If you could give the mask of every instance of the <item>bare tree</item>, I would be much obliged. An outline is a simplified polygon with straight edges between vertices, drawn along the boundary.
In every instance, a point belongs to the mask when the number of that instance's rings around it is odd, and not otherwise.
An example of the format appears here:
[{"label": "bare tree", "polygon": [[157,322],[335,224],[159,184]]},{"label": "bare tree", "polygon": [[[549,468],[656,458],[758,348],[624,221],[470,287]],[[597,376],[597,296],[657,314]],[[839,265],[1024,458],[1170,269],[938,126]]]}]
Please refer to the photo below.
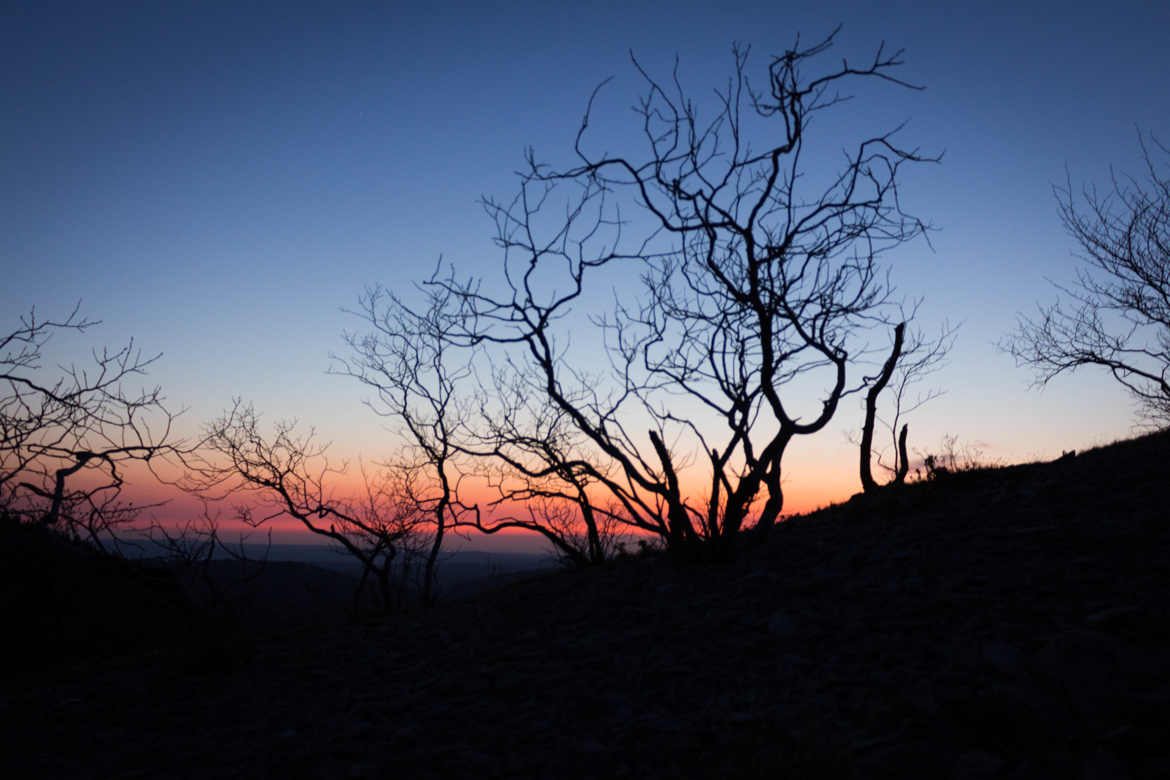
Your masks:
[{"label": "bare tree", "polygon": [[456,302],[451,293],[435,288],[425,291],[425,305],[416,312],[383,287],[373,287],[360,298],[357,314],[371,329],[364,333],[346,333],[344,337],[351,350],[350,356],[334,356],[332,372],[355,378],[377,393],[366,404],[380,416],[396,420],[405,435],[407,444],[396,459],[383,465],[398,474],[403,489],[399,495],[428,520],[431,535],[423,579],[423,601],[433,602],[438,561],[446,530],[476,509],[463,505],[457,494],[463,475],[459,462],[464,453],[455,440],[466,413],[456,391],[470,375],[469,364],[452,362],[449,334],[458,327],[459,311],[451,306]]},{"label": "bare tree", "polygon": [[240,521],[258,528],[279,517],[293,518],[311,533],[334,541],[362,565],[362,579],[355,594],[355,603],[370,578],[375,581],[382,610],[392,611],[403,601],[403,582],[394,575],[405,572],[403,559],[417,550],[417,530],[426,521],[413,503],[404,499],[403,487],[392,472],[372,476],[363,472],[363,495],[336,494],[332,481],[342,474],[345,468],[332,466],[325,455],[328,446],[316,442],[314,432],[298,433],[294,421],[280,421],[266,433],[254,408],[237,400],[231,409],[206,427],[203,462],[189,473],[187,489],[211,500],[243,498],[235,508]]},{"label": "bare tree", "polygon": [[[873,437],[876,418],[878,397],[888,384],[902,355],[906,322],[902,322],[895,327],[893,344],[890,353],[880,372],[867,391],[865,397],[865,414],[859,447],[860,453],[860,479],[865,493],[873,493],[879,488],[872,475]],[[894,482],[900,484],[905,481],[905,456],[908,427],[904,427],[896,451],[904,454],[900,458],[903,468],[895,471]]]},{"label": "bare tree", "polygon": [[[1061,374],[1085,366],[1102,366],[1133,395],[1144,420],[1157,427],[1170,423],[1170,171],[1160,167],[1139,132],[1139,141],[1146,167],[1144,180],[1113,175],[1111,189],[1102,195],[1092,185],[1083,189],[1079,200],[1074,197],[1071,183],[1054,189],[1063,226],[1080,247],[1081,266],[1074,285],[1057,287],[1067,300],[1039,307],[1036,317],[1021,316],[1016,329],[1001,346],[1015,357],[1018,363],[1035,369],[1037,385],[1042,386]],[[1167,148],[1151,138],[1152,143],[1163,155],[1170,155]]]},{"label": "bare tree", "polygon": [[26,522],[38,522],[90,543],[105,551],[120,544],[118,532],[132,525],[146,505],[122,498],[128,469],[135,463],[151,471],[162,461],[181,461],[186,451],[171,429],[176,415],[167,410],[159,387],[133,390],[129,385],[161,356],[144,357],[132,340],[119,349],[94,351],[88,365],[67,365],[58,374],[44,369],[44,350],[55,334],[83,333],[101,323],[80,316],[80,303],[63,319],[39,319],[35,308],[20,318],[19,326],[0,339],[0,509],[6,514]]},{"label": "bare tree", "polygon": [[[747,79],[748,50],[734,48],[734,73],[725,88],[716,91],[713,114],[707,122],[682,87],[677,65],[669,83],[658,80],[633,60],[647,87],[638,107],[647,152],[640,158],[592,152],[587,145],[594,94],[575,142],[578,164],[562,170],[543,165],[530,150],[517,195],[510,203],[484,200],[505,254],[503,273],[490,279],[434,279],[430,283],[456,295],[467,312],[461,343],[501,349],[542,399],[580,438],[561,466],[585,479],[625,524],[660,537],[675,550],[706,540],[722,547],[750,522],[766,533],[783,509],[781,460],[793,438],[822,431],[844,397],[866,386],[850,369],[864,351],[859,335],[874,324],[890,324],[894,302],[880,260],[882,254],[926,232],[925,224],[902,209],[896,182],[903,165],[937,160],[895,143],[893,132],[858,139],[835,173],[811,172],[805,158],[809,121],[849,99],[839,91],[849,82],[868,81],[917,88],[894,75],[902,56],[881,48],[860,67],[846,62],[810,77],[802,70],[832,46],[835,33],[812,47],[796,46],[771,60],[759,91]],[[596,311],[597,295],[612,295],[616,301],[607,315]]]},{"label": "bare tree", "polygon": [[594,494],[601,482],[592,475],[605,472],[605,463],[584,463],[589,447],[563,410],[546,402],[538,391],[539,376],[513,365],[492,372],[492,384],[479,392],[479,428],[465,439],[464,448],[487,466],[481,469],[497,496],[488,507],[493,510],[487,518],[477,512],[473,517],[474,528],[488,535],[508,529],[522,529],[543,535],[563,561],[573,566],[597,565],[611,558],[618,550],[618,530],[621,508],[616,504],[602,505]]},{"label": "bare tree", "polygon": [[[334,356],[333,372],[353,377],[377,392],[367,405],[382,417],[393,420],[408,444],[393,461],[383,464],[402,473],[411,501],[430,517],[433,536],[424,579],[424,591],[429,601],[440,547],[447,529],[471,529],[489,535],[508,530],[525,530],[543,535],[562,559],[575,566],[607,561],[616,550],[614,513],[596,505],[589,493],[594,480],[576,464],[579,437],[562,412],[531,394],[532,376],[523,376],[513,364],[504,369],[488,366],[489,380],[473,373],[474,354],[457,348],[465,314],[452,290],[435,285],[422,288],[423,305],[415,309],[382,287],[370,288],[361,298],[358,314],[371,328],[365,332],[344,334],[352,353],[347,357]],[[467,479],[476,480],[497,495],[482,508],[460,500],[458,487]]]},{"label": "bare tree", "polygon": [[[205,501],[202,512],[198,517],[188,518],[181,524],[154,521],[148,530],[149,540],[163,555],[165,561],[179,577],[179,581],[196,590],[193,594],[198,605],[236,618],[236,608],[244,590],[264,572],[271,547],[271,529],[267,529],[263,551],[259,556],[248,552],[248,533],[241,533],[237,543],[233,544],[224,539],[219,514],[213,514]],[[217,557],[226,559],[234,564],[235,576],[221,578],[215,566]]]},{"label": "bare tree", "polygon": [[[953,345],[957,328],[944,324],[938,337],[929,340],[919,331],[912,331],[907,344],[905,321],[896,325],[890,353],[879,372],[867,389],[864,400],[864,417],[859,444],[860,458],[860,476],[864,492],[873,493],[880,487],[871,473],[875,455],[878,465],[890,473],[890,484],[904,485],[909,471],[909,458],[907,448],[908,424],[901,422],[906,416],[942,394],[942,390],[930,389],[911,398],[909,394],[911,388],[927,376],[942,368],[946,357]],[[875,426],[879,419],[878,411],[879,399],[888,386],[890,390],[889,416],[883,422],[891,437],[892,463],[885,463],[882,450],[874,447]]]}]

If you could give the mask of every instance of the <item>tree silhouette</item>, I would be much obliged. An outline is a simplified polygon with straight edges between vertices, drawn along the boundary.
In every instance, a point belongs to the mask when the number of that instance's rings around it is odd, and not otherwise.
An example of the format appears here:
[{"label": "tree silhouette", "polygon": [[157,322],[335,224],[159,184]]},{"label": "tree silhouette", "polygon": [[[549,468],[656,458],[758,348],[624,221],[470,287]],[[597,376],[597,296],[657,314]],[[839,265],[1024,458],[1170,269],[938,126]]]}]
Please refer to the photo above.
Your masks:
[{"label": "tree silhouette", "polygon": [[[397,475],[400,501],[406,502],[418,516],[429,520],[430,536],[423,577],[423,601],[433,602],[438,559],[447,529],[477,510],[464,506],[457,494],[463,474],[459,461],[465,454],[455,439],[468,410],[458,396],[459,385],[469,377],[469,366],[452,362],[449,334],[457,329],[460,312],[452,308],[453,295],[437,289],[427,290],[425,306],[417,313],[384,288],[370,288],[360,297],[358,315],[370,329],[364,333],[346,333],[344,337],[351,350],[348,356],[334,356],[332,372],[357,379],[377,394],[366,404],[379,415],[399,423],[407,443],[398,456],[382,464]],[[414,533],[423,533],[421,524]]]},{"label": "tree silhouette", "polygon": [[[1092,186],[1082,189],[1080,201],[1074,197],[1071,184],[1054,189],[1064,228],[1080,247],[1081,265],[1075,285],[1058,287],[1067,300],[1039,307],[1036,317],[1021,316],[1016,331],[1001,345],[1021,363],[1036,371],[1036,385],[1044,385],[1060,374],[1085,366],[1103,367],[1133,395],[1143,418],[1155,427],[1170,424],[1170,192],[1170,174],[1157,166],[1149,147],[1138,134],[1146,170],[1144,179],[1113,176],[1110,190],[1102,195]],[[1157,149],[1170,156],[1170,150],[1151,139]]]},{"label": "tree silhouette", "polygon": [[511,528],[535,532],[544,536],[564,562],[574,566],[596,565],[612,557],[618,548],[621,511],[619,506],[602,504],[594,493],[600,483],[593,475],[605,469],[605,461],[584,462],[590,456],[587,443],[562,409],[550,404],[532,388],[537,376],[520,374],[515,365],[491,372],[491,386],[481,387],[479,395],[480,427],[468,437],[467,451],[478,458],[479,472],[498,496],[489,504],[490,516],[474,515],[474,528],[488,535]]},{"label": "tree silhouette", "polygon": [[417,556],[419,544],[418,528],[427,520],[413,503],[405,499],[405,490],[395,473],[363,474],[361,496],[336,494],[333,482],[345,469],[331,464],[326,456],[327,445],[316,442],[314,430],[300,434],[294,421],[279,421],[266,430],[253,406],[238,400],[223,415],[206,426],[200,461],[188,472],[185,488],[209,501],[239,498],[235,513],[243,523],[258,528],[281,516],[295,519],[309,532],[336,542],[362,566],[362,578],[355,593],[355,604],[369,579],[373,579],[382,610],[390,612],[399,607],[405,597],[405,559]]},{"label": "tree silhouette", "polygon": [[[945,324],[936,338],[928,339],[920,331],[912,331],[907,338],[905,321],[895,326],[891,351],[878,374],[874,377],[864,396],[864,418],[859,442],[860,464],[860,477],[864,492],[873,494],[880,486],[872,475],[875,454],[879,465],[890,473],[890,484],[904,484],[909,472],[909,457],[907,449],[908,424],[901,422],[906,416],[942,394],[937,388],[910,397],[910,389],[925,377],[942,368],[946,357],[953,345],[957,328]],[[875,447],[874,440],[876,423],[880,420],[878,413],[879,398],[888,387],[891,399],[889,415],[884,422],[891,438],[892,464],[883,461],[882,450]]]},{"label": "tree silhouette", "polygon": [[[267,529],[263,546],[258,554],[249,552],[249,533],[241,533],[236,544],[229,543],[224,537],[219,514],[213,514],[205,501],[201,515],[184,519],[181,523],[156,520],[148,527],[149,539],[181,581],[198,588],[196,603],[215,612],[235,617],[244,589],[264,573],[271,548],[271,529]],[[216,558],[232,561],[235,576],[221,582],[215,570]]]},{"label": "tree silhouette", "polygon": [[[484,279],[433,278],[431,283],[458,296],[466,313],[461,343],[501,350],[493,365],[513,371],[518,385],[543,399],[559,422],[573,430],[573,446],[549,467],[588,480],[598,505],[631,527],[660,536],[670,548],[728,542],[752,520],[765,533],[783,510],[782,459],[792,440],[825,429],[843,398],[865,387],[850,368],[865,351],[861,337],[873,324],[892,324],[892,294],[879,256],[926,232],[924,222],[902,210],[897,184],[902,165],[937,160],[895,143],[894,132],[860,138],[835,173],[811,172],[804,156],[811,119],[849,99],[839,91],[849,82],[878,81],[915,89],[894,75],[902,55],[882,47],[860,67],[846,61],[818,75],[806,76],[803,68],[830,49],[837,32],[811,47],[796,46],[771,60],[758,91],[747,77],[748,50],[735,48],[733,77],[716,95],[713,115],[707,121],[682,88],[677,63],[670,82],[658,81],[634,58],[647,90],[638,107],[646,150],[639,158],[594,152],[588,145],[595,91],[574,144],[578,164],[561,170],[539,163],[530,149],[516,197],[508,203],[484,199],[505,257],[501,274]],[[608,314],[593,310],[599,294],[616,300]],[[587,324],[605,340],[582,350],[575,342],[588,342]],[[798,400],[816,391],[810,412]]]},{"label": "tree silhouette", "polygon": [[144,357],[132,340],[119,349],[94,351],[89,364],[63,366],[58,374],[44,369],[44,351],[54,335],[68,332],[83,333],[101,323],[80,316],[80,303],[63,319],[40,319],[33,307],[14,329],[0,339],[0,512],[22,522],[36,522],[89,542],[105,552],[120,545],[119,533],[132,525],[143,509],[158,505],[135,504],[122,498],[128,468],[137,463],[159,476],[153,468],[162,461],[182,461],[188,450],[171,432],[175,415],[167,410],[159,387],[134,390],[128,385],[161,356]]},{"label": "tree silhouette", "polygon": [[[577,565],[602,562],[614,552],[613,519],[594,507],[588,496],[589,476],[565,465],[572,431],[548,404],[533,404],[524,386],[510,372],[492,371],[490,380],[473,376],[473,357],[456,348],[465,312],[459,308],[460,299],[447,289],[433,285],[423,289],[423,305],[413,309],[403,299],[379,286],[366,290],[355,313],[369,328],[363,333],[345,333],[349,355],[334,357],[333,373],[353,377],[376,392],[366,404],[380,416],[394,421],[406,444],[396,456],[381,464],[401,475],[405,498],[430,520],[431,538],[424,576],[424,599],[431,602],[438,557],[447,529],[462,528],[492,534],[513,528],[541,533],[563,559]],[[499,496],[483,508],[463,502],[458,489],[467,477],[484,483]],[[472,419],[478,411],[482,425],[473,426]]]}]

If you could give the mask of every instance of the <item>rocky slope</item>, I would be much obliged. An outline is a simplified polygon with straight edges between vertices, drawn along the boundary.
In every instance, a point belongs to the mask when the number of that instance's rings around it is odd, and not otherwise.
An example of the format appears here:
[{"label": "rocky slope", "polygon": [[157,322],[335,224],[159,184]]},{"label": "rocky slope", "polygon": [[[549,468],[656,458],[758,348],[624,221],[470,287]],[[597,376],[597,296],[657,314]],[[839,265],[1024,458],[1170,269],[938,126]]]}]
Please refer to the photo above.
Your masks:
[{"label": "rocky slope", "polygon": [[215,630],[194,622],[187,642],[53,664],[7,681],[0,716],[16,726],[4,759],[18,774],[61,777],[733,777],[1151,778],[1170,775],[1170,435],[1164,432],[1054,462],[959,474],[790,520],[733,564],[681,566],[664,559],[621,561],[603,568],[534,578],[421,614],[265,638]]}]

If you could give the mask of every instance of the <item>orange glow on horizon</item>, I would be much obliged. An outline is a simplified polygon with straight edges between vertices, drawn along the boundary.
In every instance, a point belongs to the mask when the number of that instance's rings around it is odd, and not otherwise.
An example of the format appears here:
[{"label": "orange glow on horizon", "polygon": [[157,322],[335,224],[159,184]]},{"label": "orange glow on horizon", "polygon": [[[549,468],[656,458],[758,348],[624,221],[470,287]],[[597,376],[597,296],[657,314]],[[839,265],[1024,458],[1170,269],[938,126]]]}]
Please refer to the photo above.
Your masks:
[{"label": "orange glow on horizon", "polygon": [[[125,479],[121,501],[148,508],[140,518],[140,525],[159,523],[172,527],[202,522],[206,514],[218,522],[221,529],[234,539],[239,534],[250,534],[258,540],[269,530],[284,538],[294,537],[302,543],[310,543],[317,537],[297,519],[279,513],[258,529],[241,522],[236,509],[242,505],[261,511],[278,509],[277,505],[256,493],[246,493],[204,505],[198,497],[182,491],[174,484],[183,473],[176,467],[164,467],[159,474],[166,482],[161,481],[142,464],[131,462],[119,467]],[[847,498],[860,488],[848,476],[810,461],[803,463],[795,462],[784,482],[785,497],[783,515],[803,514]],[[465,480],[460,488],[462,502],[479,506],[487,520],[511,514],[527,520],[526,508],[488,507],[500,497],[498,491],[482,481]],[[361,469],[350,468],[344,472],[328,475],[326,482],[327,499],[359,499],[366,490]],[[695,470],[691,470],[684,482],[698,508],[704,506],[710,482]],[[465,528],[473,545],[480,540],[538,538],[534,533],[520,529],[503,530],[489,536]],[[74,485],[91,486],[104,483],[103,474],[82,472],[75,477]],[[623,529],[622,533],[639,533],[632,529]]]},{"label": "orange glow on horizon", "polygon": [[[262,528],[255,529],[237,520],[236,509],[240,505],[250,506],[258,510],[277,508],[273,502],[264,500],[258,495],[245,495],[203,505],[197,498],[172,486],[145,479],[135,482],[128,480],[122,498],[139,505],[163,503],[148,513],[156,520],[173,526],[201,519],[205,510],[220,523],[222,529],[233,534],[241,532],[263,534],[267,528],[281,535],[303,536],[305,542],[310,542],[315,536],[297,519],[282,514],[266,522]],[[857,489],[825,477],[819,480],[805,480],[800,485],[786,486],[783,514],[787,515],[802,514],[848,498]],[[330,495],[336,498],[359,496],[364,487],[360,476],[343,475],[328,486]],[[465,503],[478,504],[484,510],[499,495],[494,489],[480,485],[464,490],[462,498]],[[497,538],[513,538],[532,537],[534,533],[520,529],[506,529],[489,536]],[[485,510],[485,520],[510,514],[504,505],[488,515]],[[487,536],[466,528],[473,540]],[[527,510],[518,507],[517,516],[527,518]],[[700,501],[705,501],[705,494],[695,491],[696,496],[704,496]]]}]

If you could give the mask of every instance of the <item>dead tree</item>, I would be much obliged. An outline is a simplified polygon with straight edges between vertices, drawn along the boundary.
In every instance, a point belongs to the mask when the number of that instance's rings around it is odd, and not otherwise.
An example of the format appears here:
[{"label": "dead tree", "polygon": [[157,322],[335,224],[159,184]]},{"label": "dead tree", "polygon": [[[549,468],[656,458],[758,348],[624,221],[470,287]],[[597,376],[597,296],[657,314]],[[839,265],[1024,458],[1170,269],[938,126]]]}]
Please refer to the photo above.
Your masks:
[{"label": "dead tree", "polygon": [[[864,492],[873,494],[880,486],[872,475],[872,465],[876,454],[878,464],[890,473],[890,484],[900,485],[904,483],[909,472],[909,460],[907,443],[908,424],[902,422],[904,417],[943,394],[941,390],[931,389],[911,399],[909,392],[911,387],[943,367],[945,359],[953,345],[957,328],[944,324],[937,338],[928,339],[917,331],[912,331],[907,342],[905,321],[894,328],[894,337],[890,353],[878,374],[867,389],[864,402],[864,417],[859,445],[860,457],[860,477]],[[886,425],[892,440],[893,464],[883,462],[881,451],[874,447],[875,424],[880,420],[878,413],[879,399],[888,386],[892,398]]]},{"label": "dead tree", "polygon": [[58,373],[44,369],[44,350],[54,336],[83,333],[101,323],[81,317],[78,304],[64,319],[39,319],[35,308],[20,318],[19,326],[0,338],[0,510],[24,522],[37,522],[108,551],[121,543],[120,532],[130,528],[143,510],[158,505],[136,504],[122,497],[128,470],[138,465],[149,476],[163,478],[153,469],[164,462],[181,463],[187,451],[171,430],[176,416],[165,406],[160,387],[133,390],[131,386],[161,356],[144,357],[132,340],[119,349],[94,350],[89,365],[68,365]]},{"label": "dead tree", "polygon": [[514,367],[492,371],[492,384],[479,390],[479,427],[464,437],[464,449],[480,464],[479,472],[498,496],[486,506],[487,512],[474,514],[465,524],[489,535],[508,529],[526,530],[544,536],[564,563],[578,567],[603,563],[617,553],[620,511],[612,505],[602,505],[593,494],[599,483],[591,475],[604,467],[596,463],[584,464],[587,451],[581,436],[561,409],[546,403],[532,383],[539,383],[539,376],[519,374]]},{"label": "dead tree", "polygon": [[[1092,187],[1083,188],[1080,199],[1075,198],[1070,183],[1054,189],[1064,229],[1078,243],[1083,263],[1072,286],[1057,286],[1065,300],[1039,307],[1036,317],[1020,316],[1016,330],[1000,345],[1021,364],[1035,370],[1035,385],[1042,386],[1061,374],[1092,365],[1108,371],[1136,400],[1141,418],[1156,428],[1170,424],[1170,168],[1157,166],[1151,150],[1138,134],[1146,169],[1144,179],[1113,176],[1110,190],[1102,194]],[[1170,150],[1152,139],[1152,143],[1163,154],[1170,156]]]},{"label": "dead tree", "polygon": [[[233,618],[238,617],[237,606],[246,588],[264,573],[271,547],[271,529],[267,529],[262,552],[258,555],[248,552],[249,534],[241,533],[237,543],[233,544],[224,539],[219,514],[213,514],[205,502],[201,516],[189,518],[180,524],[155,520],[147,531],[151,542],[162,554],[163,560],[178,575],[181,582],[192,588],[196,603],[215,612]],[[217,559],[233,563],[234,576],[223,576],[216,566]]]},{"label": "dead tree", "polygon": [[358,315],[369,328],[365,333],[345,333],[350,355],[334,357],[332,372],[354,378],[376,392],[366,405],[379,415],[396,422],[407,443],[394,460],[382,464],[399,475],[400,497],[429,522],[430,538],[423,576],[423,599],[427,604],[434,600],[437,567],[446,531],[470,510],[457,497],[462,474],[459,459],[464,455],[454,438],[466,414],[457,391],[471,373],[467,363],[453,361],[449,334],[456,329],[460,312],[451,306],[455,299],[450,293],[436,289],[425,291],[423,305],[416,311],[382,287],[369,288],[359,301]]},{"label": "dead tree", "polygon": [[[873,435],[877,412],[877,398],[889,382],[901,356],[904,340],[905,322],[898,324],[894,330],[894,339],[890,354],[878,376],[866,392],[865,401],[865,414],[860,443],[860,477],[864,492],[873,493],[879,488],[872,475]],[[904,481],[906,468],[905,463],[906,459],[902,453],[900,459],[902,467],[895,475],[895,482],[900,484]],[[904,427],[901,435],[899,452],[905,453],[905,439],[909,429]]]},{"label": "dead tree", "polygon": [[[834,175],[809,171],[809,120],[849,99],[840,91],[853,82],[880,82],[896,88],[917,88],[894,75],[903,59],[882,47],[860,66],[846,61],[810,77],[803,71],[832,47],[834,34],[810,47],[796,46],[771,60],[757,86],[747,79],[748,51],[736,48],[732,78],[716,95],[709,120],[683,90],[677,65],[670,81],[660,81],[633,60],[647,87],[639,106],[645,151],[637,156],[593,152],[587,131],[600,88],[591,99],[575,143],[577,163],[564,169],[546,166],[530,150],[517,195],[509,202],[484,200],[504,256],[502,273],[483,279],[433,279],[431,284],[456,295],[467,313],[460,343],[497,350],[497,365],[515,365],[542,400],[562,415],[589,451],[570,462],[623,521],[677,549],[708,541],[722,548],[751,522],[764,533],[778,520],[783,506],[781,461],[792,440],[824,430],[843,398],[864,388],[851,368],[863,354],[862,333],[875,324],[891,324],[893,301],[880,256],[926,232],[925,223],[902,210],[897,181],[903,165],[937,160],[897,143],[892,132],[859,138]],[[600,295],[615,299],[608,312],[597,310]],[[816,387],[816,401],[800,403]]]},{"label": "dead tree", "polygon": [[231,409],[206,427],[201,461],[188,472],[186,489],[212,502],[235,498],[237,519],[257,529],[280,517],[293,518],[311,533],[335,542],[362,565],[362,579],[355,595],[355,604],[367,581],[374,579],[381,608],[392,612],[405,598],[402,583],[395,580],[396,566],[401,566],[404,552],[417,552],[418,531],[425,519],[404,496],[393,475],[363,476],[363,495],[337,494],[332,482],[344,472],[344,467],[333,467],[325,456],[327,445],[316,443],[314,432],[298,433],[294,421],[280,421],[266,432],[254,408],[237,400]]},{"label": "dead tree", "polygon": [[[577,566],[604,561],[614,550],[613,521],[589,499],[590,477],[573,466],[569,453],[573,431],[549,404],[532,404],[528,386],[514,372],[489,370],[490,379],[473,375],[474,351],[461,350],[457,342],[463,327],[459,297],[440,286],[423,287],[421,304],[414,306],[381,287],[370,288],[359,300],[358,316],[369,326],[365,332],[344,334],[351,353],[335,357],[331,372],[355,378],[377,393],[365,403],[379,415],[393,421],[406,444],[393,460],[382,464],[400,473],[407,497],[430,519],[431,543],[424,576],[424,598],[431,601],[438,557],[447,530],[459,528],[492,534],[513,528],[542,533],[561,557]],[[477,480],[497,495],[482,508],[463,503],[458,488],[466,479]],[[477,411],[480,425],[472,424]]]}]

